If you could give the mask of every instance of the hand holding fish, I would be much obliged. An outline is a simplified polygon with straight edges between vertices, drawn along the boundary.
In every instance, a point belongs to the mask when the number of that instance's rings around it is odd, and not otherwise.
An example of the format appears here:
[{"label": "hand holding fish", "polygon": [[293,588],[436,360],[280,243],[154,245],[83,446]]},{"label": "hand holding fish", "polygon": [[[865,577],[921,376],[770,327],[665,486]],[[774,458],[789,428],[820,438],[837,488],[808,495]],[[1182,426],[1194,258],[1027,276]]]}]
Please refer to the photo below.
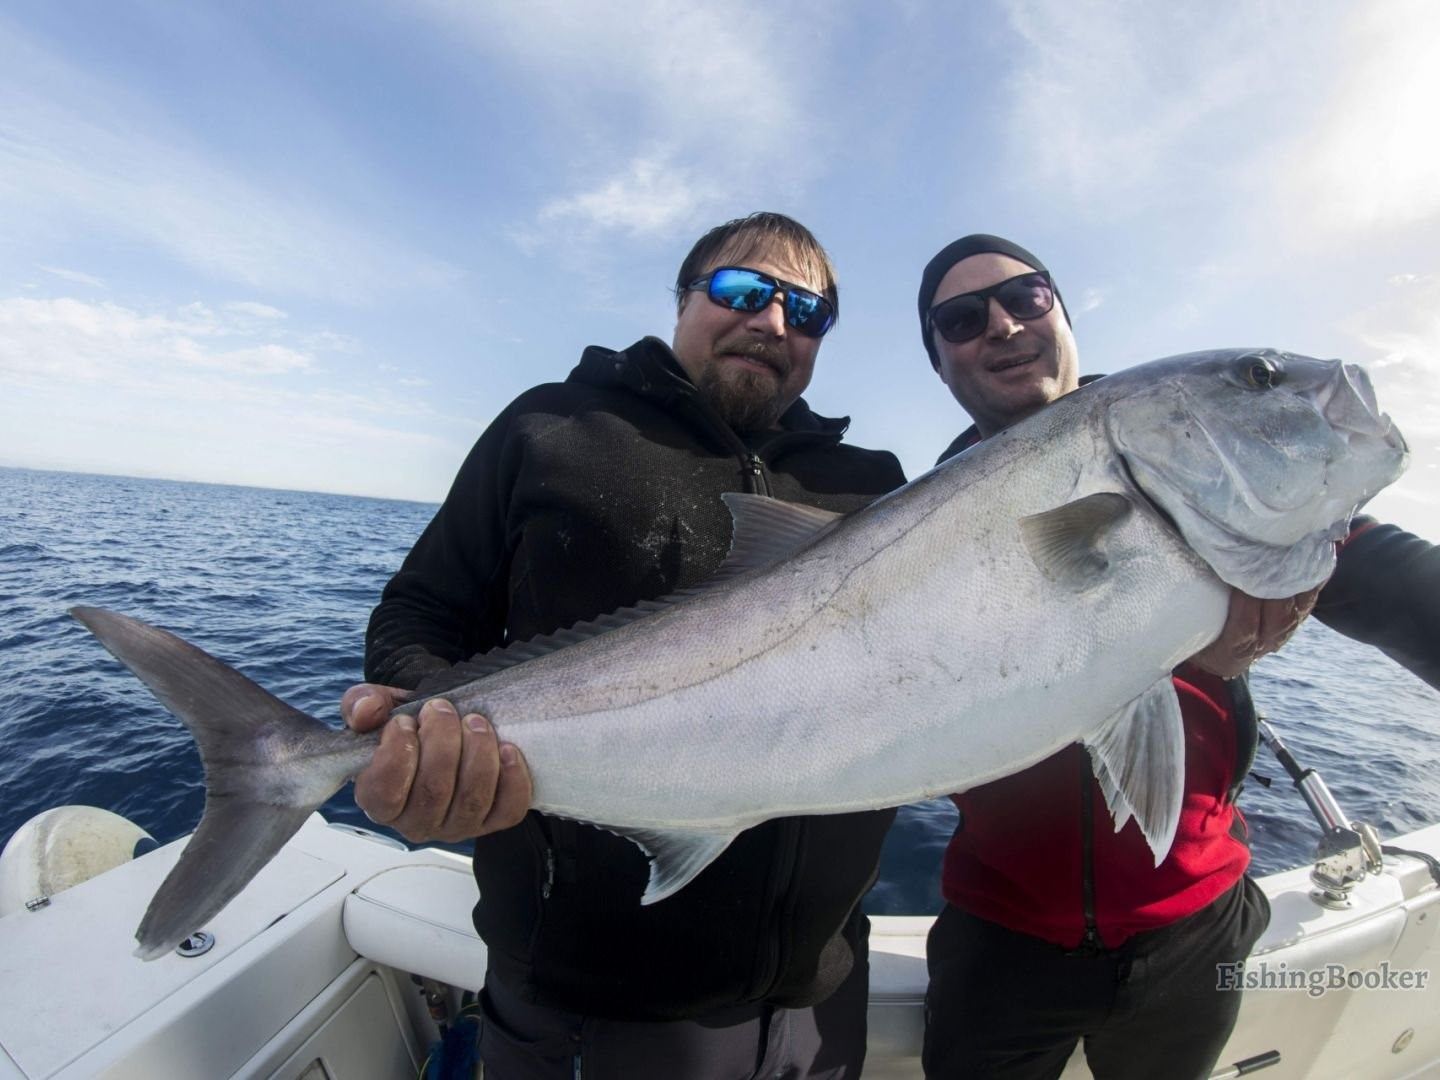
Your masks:
[{"label": "hand holding fish", "polygon": [[449,701],[437,698],[427,702],[418,719],[402,714],[387,724],[392,709],[409,698],[409,693],[373,684],[360,684],[346,691],[340,709],[347,725],[360,734],[381,728],[381,738],[372,763],[355,778],[355,802],[373,821],[395,829],[411,842],[459,842],[518,825],[529,807],[532,789],[529,771],[517,747],[499,741],[492,726],[478,713],[461,718]]},{"label": "hand holding fish", "polygon": [[1244,673],[1256,660],[1277,650],[1290,638],[1314,607],[1321,588],[1317,587],[1289,598],[1279,599],[1259,599],[1237,589],[1231,590],[1226,622],[1219,638],[1191,658],[1191,662],[1206,671],[1224,678],[1233,678]]}]

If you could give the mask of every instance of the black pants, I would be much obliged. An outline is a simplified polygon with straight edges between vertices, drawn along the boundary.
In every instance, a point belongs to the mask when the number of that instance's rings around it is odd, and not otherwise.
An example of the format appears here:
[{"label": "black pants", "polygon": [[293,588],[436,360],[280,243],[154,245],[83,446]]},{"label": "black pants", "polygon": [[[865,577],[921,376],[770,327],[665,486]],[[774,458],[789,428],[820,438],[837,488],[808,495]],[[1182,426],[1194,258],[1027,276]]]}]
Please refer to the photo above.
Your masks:
[{"label": "black pants", "polygon": [[1206,908],[1170,926],[1136,935],[1119,948],[1084,956],[983,920],[947,905],[930,932],[927,949],[930,978],[923,1062],[928,1080],[987,1078],[1010,1080],[1050,1080],[1060,1075],[1078,1040],[1084,1039],[1086,1060],[1097,1080],[1202,1080],[1209,1075],[1235,1023],[1242,995],[1236,990],[1220,990],[1216,965],[1244,960],[1269,921],[1269,905],[1258,887],[1247,878]]},{"label": "black pants", "polygon": [[481,996],[484,1009],[479,1046],[487,1080],[854,1080],[859,1077],[865,1056],[868,967],[863,958],[833,996],[812,1008],[788,1009],[761,1004],[743,1006],[691,1020],[650,1022],[616,1021],[528,1004],[519,999],[491,972]]}]

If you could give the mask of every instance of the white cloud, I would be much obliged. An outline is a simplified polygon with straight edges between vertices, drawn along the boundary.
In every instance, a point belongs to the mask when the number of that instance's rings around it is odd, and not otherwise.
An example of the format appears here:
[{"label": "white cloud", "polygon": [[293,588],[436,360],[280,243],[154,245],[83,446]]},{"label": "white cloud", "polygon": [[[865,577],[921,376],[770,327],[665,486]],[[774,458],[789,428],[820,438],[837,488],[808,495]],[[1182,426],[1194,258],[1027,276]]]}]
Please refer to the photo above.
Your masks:
[{"label": "white cloud", "polygon": [[1440,443],[1440,280],[1428,275],[1407,275],[1392,285],[1392,296],[1350,318],[1346,327],[1374,356],[1367,364],[1382,396],[1381,401],[1409,437],[1419,436]]},{"label": "white cloud", "polygon": [[349,364],[335,372],[299,344],[309,333],[198,302],[158,311],[64,298],[44,300],[12,296],[0,304],[0,433],[0,450],[8,463],[276,486],[432,498],[464,454],[467,425],[440,413],[422,397],[395,395],[393,379],[375,380],[366,367]]},{"label": "white cloud", "polygon": [[1433,541],[1440,541],[1440,486],[1435,469],[1440,462],[1440,280],[1432,275],[1401,274],[1391,277],[1392,295],[1348,320],[1346,328],[1370,355],[1363,357],[1381,407],[1389,413],[1411,446],[1412,463],[1408,472],[1372,504],[1370,510],[1383,518],[1394,520]]},{"label": "white cloud", "polygon": [[622,171],[604,180],[600,186],[590,191],[553,200],[541,208],[537,218],[542,226],[575,224],[583,229],[624,231],[633,234],[667,234],[693,220],[701,209],[718,199],[719,191],[702,180],[695,171],[676,165],[669,154],[638,156]]},{"label": "white cloud", "polygon": [[1225,165],[1197,154],[1196,137],[1214,132],[1216,119],[1247,99],[1263,95],[1276,76],[1264,51],[1253,48],[1254,36],[1270,31],[1271,5],[1158,5],[1131,0],[1010,0],[1004,6],[1025,48],[1013,59],[1008,95],[1014,113],[1005,131],[1029,178],[1057,186],[1092,213],[1134,210],[1137,198],[1150,202],[1172,199],[1175,192],[1156,182],[1183,171],[1186,185],[1204,186],[1206,175]]},{"label": "white cloud", "polygon": [[[606,131],[645,132],[657,130],[696,141],[718,141],[730,147],[764,150],[788,142],[805,116],[805,102],[796,95],[805,65],[795,63],[794,39],[777,30],[792,12],[806,15],[809,29],[804,47],[813,63],[818,30],[806,5],[768,4],[739,0],[722,8],[674,5],[666,0],[629,0],[578,4],[565,0],[540,0],[522,5],[477,5],[461,0],[434,0],[425,6],[443,27],[460,31],[474,50],[511,68],[531,84],[527,89],[549,97],[560,107],[579,110],[572,118],[578,128],[599,121]],[[627,108],[607,111],[618,102]]]},{"label": "white cloud", "polygon": [[20,297],[0,300],[0,374],[32,384],[57,377],[89,381],[134,382],[152,386],[157,380],[199,372],[222,372],[239,376],[266,376],[306,370],[314,365],[312,356],[272,341],[225,348],[226,339],[245,335],[242,325],[219,317],[203,304],[190,304],[171,314],[146,314],[109,302],[95,304],[70,298],[41,300]]},{"label": "white cloud", "polygon": [[459,272],[449,265],[406,248],[338,216],[332,204],[292,191],[279,192],[210,155],[206,148],[175,128],[168,113],[90,70],[81,69],[47,52],[13,23],[0,19],[0,208],[12,233],[30,233],[53,245],[101,233],[158,252],[204,274],[256,288],[354,303],[401,288],[433,289],[458,280]]},{"label": "white cloud", "polygon": [[206,366],[240,375],[269,375],[308,370],[314,367],[314,358],[282,345],[266,344],[206,356],[202,362]]},{"label": "white cloud", "polygon": [[272,306],[261,303],[248,301],[227,302],[224,306],[226,310],[236,315],[267,320],[280,320],[288,317],[285,312]]},{"label": "white cloud", "polygon": [[352,336],[328,330],[302,332],[298,339],[305,349],[313,353],[328,352],[345,354],[358,352],[361,344]]},{"label": "white cloud", "polygon": [[1139,0],[1004,0],[1010,23],[1023,45],[1014,59],[1007,92],[1013,111],[1004,132],[1022,174],[1056,188],[1092,218],[1143,218],[1144,212],[1199,213],[1218,225],[1232,217],[1251,222],[1247,238],[1302,246],[1327,239],[1440,219],[1440,140],[1435,139],[1435,104],[1440,101],[1440,66],[1433,61],[1440,34],[1440,7],[1427,0],[1397,0],[1359,5],[1329,0],[1265,0],[1239,5],[1152,4]]},{"label": "white cloud", "polygon": [[[548,240],[569,240],[575,230],[645,235],[675,233],[723,206],[728,211],[797,187],[823,167],[816,140],[825,138],[827,113],[816,100],[825,28],[807,7],[738,1],[723,8],[677,6],[660,0],[583,4],[549,0],[523,5],[476,5],[453,0],[432,0],[427,10],[447,31],[456,31],[490,66],[505,65],[548,110],[548,127],[566,146],[567,168],[541,196],[532,227],[515,229],[515,240],[528,249]],[[801,46],[782,30],[793,16],[803,18],[809,29]],[[805,53],[806,63],[796,63],[797,47]]]},{"label": "white cloud", "polygon": [[1078,300],[1071,310],[1072,315],[1083,314],[1100,308],[1105,302],[1107,293],[1103,289],[1091,287],[1083,290]]},{"label": "white cloud", "polygon": [[47,266],[40,266],[40,270],[73,283],[82,284],[97,288],[105,288],[105,283],[102,279],[83,272],[63,268]]}]

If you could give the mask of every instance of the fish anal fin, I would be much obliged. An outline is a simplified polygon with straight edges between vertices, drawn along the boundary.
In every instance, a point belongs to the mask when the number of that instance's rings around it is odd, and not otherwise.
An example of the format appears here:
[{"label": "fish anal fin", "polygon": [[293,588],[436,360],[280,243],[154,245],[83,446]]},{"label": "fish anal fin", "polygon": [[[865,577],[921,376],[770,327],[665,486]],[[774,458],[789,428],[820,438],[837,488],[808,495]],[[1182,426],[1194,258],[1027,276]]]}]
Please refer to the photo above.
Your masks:
[{"label": "fish anal fin", "polygon": [[1033,561],[1046,577],[1070,588],[1083,589],[1094,583],[1108,568],[1109,561],[1105,551],[1105,541],[1109,534],[1131,511],[1131,503],[1125,496],[1114,492],[1099,492],[1021,519],[1019,525],[1022,540]]},{"label": "fish anal fin", "polygon": [[1178,824],[1184,791],[1184,729],[1178,701],[1171,678],[1167,675],[1115,714],[1096,735],[1084,741],[1118,832],[1133,815],[1159,865],[1169,852]]},{"label": "fish anal fin", "polygon": [[642,905],[649,905],[660,901],[680,890],[697,876],[727,848],[738,833],[731,831],[674,830],[604,826],[610,831],[635,843],[650,859],[649,881],[640,901]]}]

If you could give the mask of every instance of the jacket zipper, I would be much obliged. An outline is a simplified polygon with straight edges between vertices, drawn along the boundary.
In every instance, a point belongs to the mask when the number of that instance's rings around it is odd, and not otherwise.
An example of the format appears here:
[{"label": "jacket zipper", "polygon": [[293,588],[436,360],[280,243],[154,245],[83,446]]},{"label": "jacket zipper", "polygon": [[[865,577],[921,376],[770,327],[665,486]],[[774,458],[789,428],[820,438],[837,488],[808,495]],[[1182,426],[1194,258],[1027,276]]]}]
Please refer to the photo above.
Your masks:
[{"label": "jacket zipper", "polygon": [[770,488],[764,462],[756,451],[750,450],[746,462],[746,466],[748,473],[747,487],[754,493],[765,495],[770,495]]},{"label": "jacket zipper", "polygon": [[[721,445],[727,447],[740,462],[744,492],[769,496],[772,492],[766,462],[759,451],[748,446],[691,388],[691,393],[675,392],[666,400],[671,405],[685,411]],[[770,434],[761,447],[771,458],[791,444],[835,445],[841,441],[841,434],[836,432],[802,432],[784,430]]]},{"label": "jacket zipper", "polygon": [[532,824],[539,840],[537,853],[543,864],[543,878],[540,882],[540,899],[544,901],[549,899],[553,890],[556,874],[556,842],[551,833],[547,819],[542,814],[534,813],[527,816],[526,827]]}]

